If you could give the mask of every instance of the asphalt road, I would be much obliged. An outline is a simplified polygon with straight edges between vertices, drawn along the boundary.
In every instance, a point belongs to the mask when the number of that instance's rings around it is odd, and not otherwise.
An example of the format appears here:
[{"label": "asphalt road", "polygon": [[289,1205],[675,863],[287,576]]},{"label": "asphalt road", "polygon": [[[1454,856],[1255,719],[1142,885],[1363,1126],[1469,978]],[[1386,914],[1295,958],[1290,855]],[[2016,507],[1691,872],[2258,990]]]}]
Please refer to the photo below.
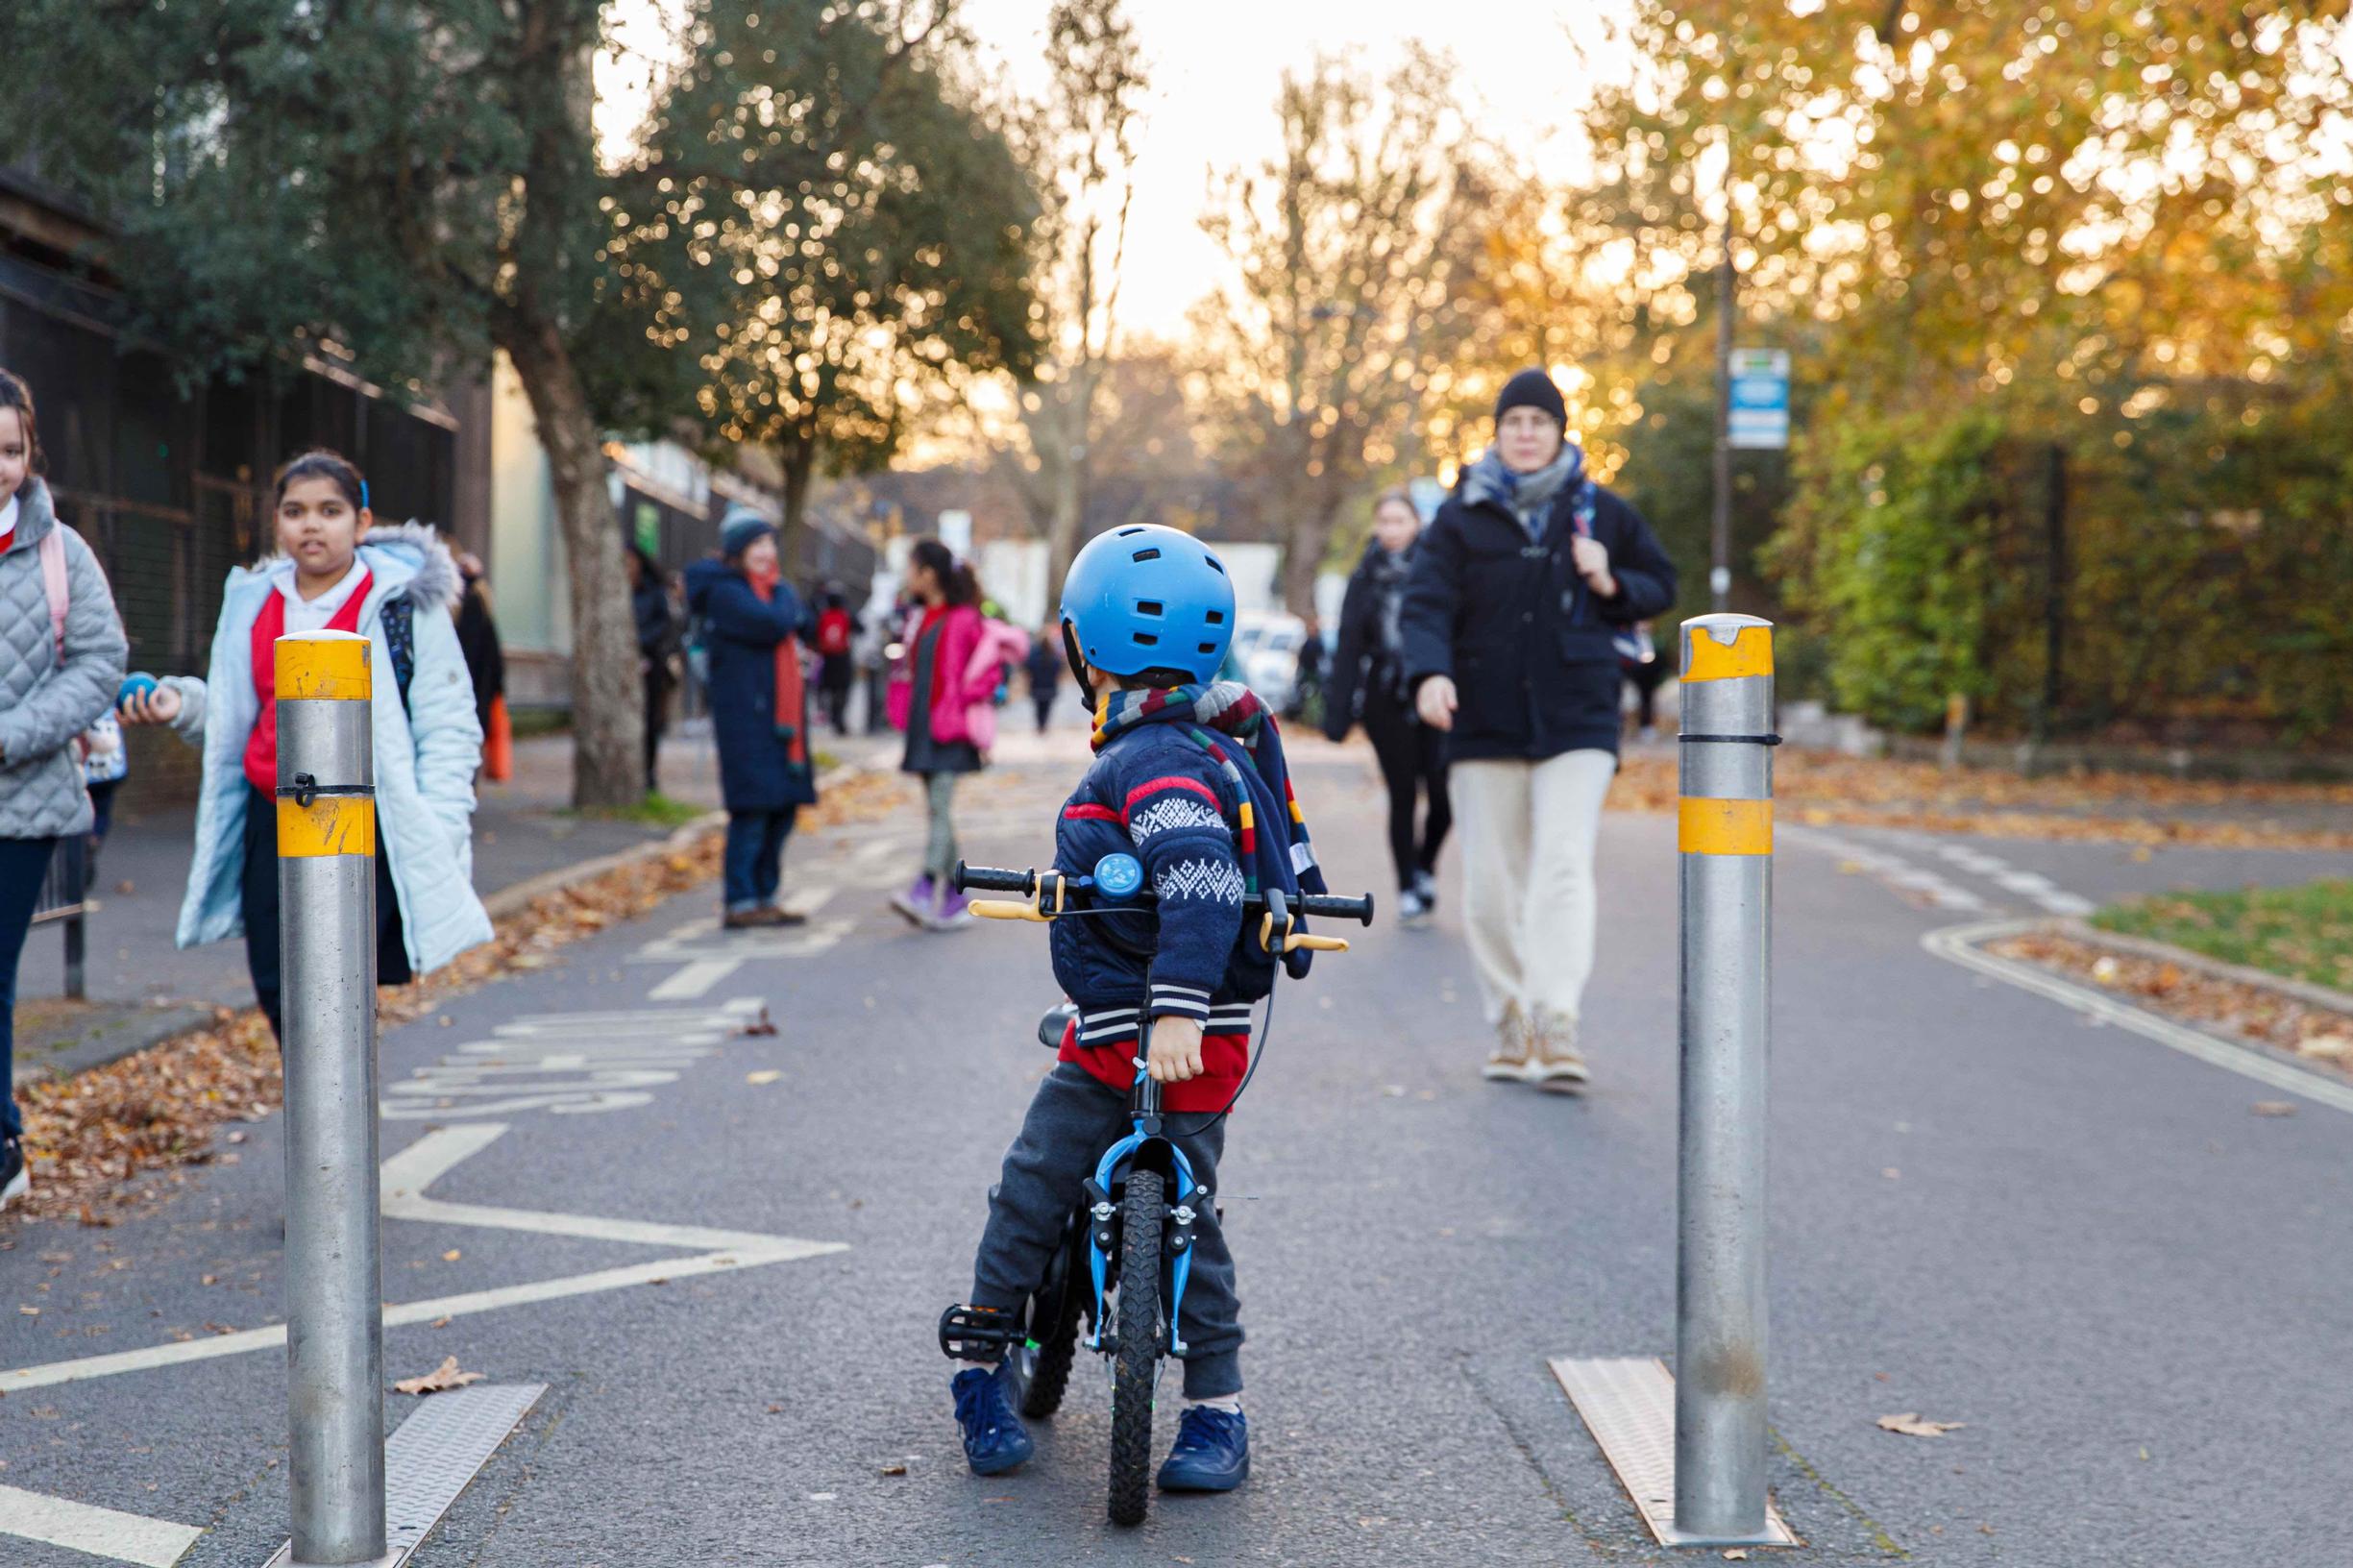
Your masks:
[{"label": "asphalt road", "polygon": [[[966,1286],[987,1187],[1046,1057],[1031,1031],[1053,988],[1034,927],[919,935],[882,907],[921,840],[915,814],[797,841],[787,887],[817,907],[802,936],[723,939],[707,894],[685,897],[385,1038],[385,1156],[432,1161],[431,1200],[595,1218],[581,1225],[451,1212],[385,1221],[386,1298],[451,1305],[386,1331],[389,1376],[421,1374],[449,1354],[497,1383],[545,1382],[550,1391],[413,1560],[425,1568],[666,1568],[692,1564],[1492,1563],[1663,1560],[1547,1367],[1547,1357],[1671,1353],[1675,1144],[1675,851],[1668,819],[1614,815],[1605,822],[1603,949],[1586,1019],[1594,1090],[1572,1102],[1479,1080],[1483,1041],[1451,882],[1436,929],[1378,928],[1279,998],[1265,1066],[1235,1119],[1222,1181],[1245,1311],[1254,1479],[1231,1498],[1162,1500],[1137,1531],[1103,1522],[1108,1388],[1087,1364],[1023,1473],[982,1482],[963,1470],[933,1322]],[[1920,945],[1940,925],[2174,885],[2293,880],[2342,869],[2348,857],[2108,849],[1826,829],[1789,833],[1777,863],[1771,1204],[1773,1487],[1811,1563],[2341,1563],[2353,1276],[2343,1196],[2353,1120],[2313,1102],[2287,1118],[2249,1114],[2275,1091],[1944,962]],[[283,1352],[236,1336],[281,1321],[279,1121],[273,1116],[149,1216],[108,1232],[55,1225],[0,1229],[0,1486],[204,1530],[181,1560],[192,1568],[257,1567],[285,1535]],[[1018,865],[1035,861],[1077,752],[1073,735],[970,786],[966,854]],[[1301,791],[1336,883],[1388,892],[1367,758],[1301,746]],[[86,1568],[97,1556],[0,1534],[7,1568]],[[63,1362],[182,1343],[234,1353],[127,1369]],[[497,1292],[635,1268],[634,1283],[510,1305]],[[1902,1410],[1965,1425],[1935,1440],[1880,1432],[1875,1418]],[[842,1251],[676,1233],[658,1245],[620,1221],[801,1239]],[[781,1032],[740,1037],[736,1020],[764,1003]]]}]

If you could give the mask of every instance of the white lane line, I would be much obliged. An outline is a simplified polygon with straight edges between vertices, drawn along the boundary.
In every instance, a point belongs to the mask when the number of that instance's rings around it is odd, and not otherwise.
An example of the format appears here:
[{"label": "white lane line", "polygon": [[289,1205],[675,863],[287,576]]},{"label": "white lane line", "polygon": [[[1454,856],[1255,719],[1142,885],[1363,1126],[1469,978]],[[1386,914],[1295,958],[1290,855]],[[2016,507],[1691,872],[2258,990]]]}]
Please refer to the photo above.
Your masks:
[{"label": "white lane line", "polygon": [[1822,850],[1871,872],[1877,880],[1898,892],[1915,895],[1933,907],[1964,913],[1988,913],[1991,907],[1983,899],[1932,871],[1865,845],[1813,829],[1792,828],[1783,830],[1783,837],[1801,845]]},{"label": "white lane line", "polygon": [[[700,1254],[385,1307],[382,1320],[387,1328],[707,1274],[797,1261],[848,1250],[847,1244],[617,1219],[504,1210],[429,1199],[423,1189],[507,1131],[503,1124],[439,1129],[386,1163],[383,1173],[386,1215],[664,1246],[718,1247]],[[0,1372],[0,1392],[93,1379],[282,1347],[286,1329],[280,1325]]]},{"label": "white lane line", "polygon": [[2003,859],[1966,845],[1934,845],[1931,851],[1951,865],[1987,878],[2006,891],[2020,894],[2050,913],[2069,916],[2087,916],[2098,907],[2094,901],[2058,887],[2051,879],[2039,873],[2020,870]]},{"label": "white lane line", "polygon": [[2132,1032],[2205,1063],[2331,1108],[2353,1115],[2353,1087],[2296,1067],[2249,1047],[2233,1044],[2067,980],[2041,968],[1986,952],[1979,944],[2043,928],[2041,920],[1998,920],[1940,929],[1924,935],[1922,944],[1931,954],[2062,1004],[2077,1012]]},{"label": "white lane line", "polygon": [[87,1554],[110,1561],[143,1565],[147,1568],[172,1568],[204,1531],[195,1528],[0,1485],[0,1533]]},{"label": "white lane line", "polygon": [[649,999],[656,1001],[689,1000],[699,998],[733,974],[743,962],[739,958],[701,960],[692,962],[650,990]]}]

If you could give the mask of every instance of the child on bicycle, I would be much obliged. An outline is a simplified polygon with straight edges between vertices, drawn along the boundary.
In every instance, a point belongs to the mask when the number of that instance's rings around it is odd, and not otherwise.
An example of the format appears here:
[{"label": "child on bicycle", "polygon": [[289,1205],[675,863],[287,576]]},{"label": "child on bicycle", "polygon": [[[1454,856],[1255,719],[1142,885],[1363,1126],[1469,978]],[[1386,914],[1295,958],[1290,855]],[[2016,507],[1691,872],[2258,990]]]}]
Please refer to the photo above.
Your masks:
[{"label": "child on bicycle", "polygon": [[[1054,973],[1077,1011],[1004,1164],[978,1250],[970,1311],[1015,1323],[1046,1270],[1098,1156],[1128,1131],[1128,1099],[1140,1043],[1173,1135],[1202,1190],[1179,1334],[1188,1344],[1178,1437],[1157,1479],[1162,1491],[1230,1491],[1249,1473],[1234,1264],[1213,1209],[1224,1121],[1246,1069],[1252,1003],[1272,988],[1274,960],[1243,937],[1245,892],[1293,882],[1313,893],[1324,889],[1288,788],[1277,728],[1257,698],[1238,683],[1211,684],[1232,639],[1235,595],[1221,564],[1197,539],[1169,527],[1139,525],[1098,536],[1078,554],[1066,579],[1061,624],[1066,660],[1095,708],[1094,760],[1057,821],[1055,868],[1082,875],[1111,853],[1135,855],[1155,894],[1157,912],[1056,919],[1049,928]],[[1031,1457],[1016,1374],[1003,1362],[959,1372],[952,1386],[968,1461],[976,1475],[1000,1475]],[[1283,961],[1304,973],[1304,952]]]}]

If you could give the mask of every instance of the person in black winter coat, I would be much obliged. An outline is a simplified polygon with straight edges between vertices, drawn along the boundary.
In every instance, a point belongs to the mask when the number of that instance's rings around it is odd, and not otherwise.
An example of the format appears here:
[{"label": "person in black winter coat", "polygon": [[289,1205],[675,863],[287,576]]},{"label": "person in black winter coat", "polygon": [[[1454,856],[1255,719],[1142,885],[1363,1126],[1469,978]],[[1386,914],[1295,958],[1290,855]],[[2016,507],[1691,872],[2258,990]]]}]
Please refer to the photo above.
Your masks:
[{"label": "person in black winter coat", "polygon": [[1389,841],[1399,883],[1401,919],[1410,924],[1427,919],[1435,905],[1434,863],[1452,823],[1442,732],[1419,721],[1409,695],[1402,627],[1403,603],[1422,524],[1406,489],[1385,490],[1374,503],[1374,535],[1347,584],[1325,697],[1324,728],[1330,740],[1342,741],[1354,723],[1361,723],[1374,748],[1389,798]]},{"label": "person in black winter coat", "polygon": [[502,643],[493,619],[483,562],[470,551],[456,557],[463,589],[455,614],[455,627],[460,649],[472,680],[478,720],[485,737],[490,733],[493,702],[503,695],[503,658]]},{"label": "person in black winter coat", "polygon": [[1401,612],[1409,679],[1421,719],[1447,733],[1452,790],[1464,840],[1468,943],[1498,1043],[1485,1075],[1574,1091],[1588,1076],[1577,1041],[1581,993],[1592,968],[1598,909],[1593,866],[1602,805],[1616,766],[1620,682],[1615,631],[1664,612],[1675,597],[1675,570],[1649,526],[1631,506],[1589,478],[1581,450],[1565,440],[1566,404],[1547,375],[1533,368],[1512,377],[1497,400],[1495,444],[1465,471],[1420,545]]},{"label": "person in black winter coat", "polygon": [[625,545],[625,567],[628,578],[643,683],[644,710],[644,760],[647,790],[657,793],[659,746],[667,729],[670,695],[674,683],[670,663],[676,642],[677,631],[667,580],[658,564],[639,545]]},{"label": "person in black winter coat", "polygon": [[1059,625],[1044,627],[1033,640],[1025,663],[1029,695],[1035,711],[1038,732],[1043,734],[1048,730],[1053,706],[1064,675],[1065,659],[1061,645]]}]

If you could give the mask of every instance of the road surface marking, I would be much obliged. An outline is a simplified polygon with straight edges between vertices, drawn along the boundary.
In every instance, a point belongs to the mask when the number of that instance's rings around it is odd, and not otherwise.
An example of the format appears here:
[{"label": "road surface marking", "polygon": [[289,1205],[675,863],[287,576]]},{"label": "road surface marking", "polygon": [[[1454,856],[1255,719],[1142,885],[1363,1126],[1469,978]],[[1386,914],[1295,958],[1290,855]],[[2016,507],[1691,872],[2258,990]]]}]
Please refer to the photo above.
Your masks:
[{"label": "road surface marking", "polygon": [[2041,920],[1998,920],[1946,928],[1925,934],[1921,940],[1927,952],[2159,1042],[2197,1060],[2335,1109],[2353,1115],[2353,1088],[2275,1059],[2253,1047],[2233,1044],[2071,982],[2036,966],[1986,952],[1979,944],[2043,929]]},{"label": "road surface marking", "polygon": [[[437,1130],[386,1163],[383,1173],[386,1215],[664,1246],[716,1247],[698,1256],[675,1258],[385,1307],[382,1321],[389,1328],[720,1272],[797,1261],[849,1250],[846,1243],[585,1216],[502,1210],[429,1199],[423,1189],[507,1131],[503,1125]],[[116,1375],[281,1347],[285,1341],[285,1327],[280,1325],[0,1372],[0,1392]]]},{"label": "road surface marking", "polygon": [[383,1090],[381,1115],[388,1120],[443,1120],[541,1110],[555,1115],[601,1114],[644,1106],[653,1098],[647,1090],[674,1081],[699,1059],[717,1054],[721,1043],[759,1003],[747,1000],[689,1013],[664,1011],[531,1016],[496,1027],[492,1041],[467,1042]]},{"label": "road surface marking", "polygon": [[652,988],[648,993],[650,1000],[662,1001],[684,1000],[699,998],[734,973],[743,961],[739,958],[695,960]]},{"label": "road surface marking", "polygon": [[1968,845],[1942,844],[1930,845],[1932,852],[1950,864],[1988,878],[2006,891],[2021,894],[2053,915],[2081,916],[2092,914],[2098,906],[2091,900],[2062,889],[2042,874],[2020,870],[2000,858]]},{"label": "road surface marking", "polygon": [[172,1568],[204,1531],[199,1529],[0,1485],[0,1533],[84,1553],[110,1561],[143,1565],[147,1568]]},{"label": "road surface marking", "polygon": [[1790,827],[1782,831],[1786,840],[1831,854],[1872,872],[1877,880],[1900,893],[1914,894],[1933,907],[1966,913],[1988,913],[1988,902],[1938,874],[1866,845],[1815,830]]},{"label": "road surface marking", "polygon": [[723,931],[717,917],[708,917],[686,923],[648,943],[628,958],[631,963],[677,964],[701,961],[798,959],[817,956],[837,945],[855,926],[850,919],[816,921],[801,927],[772,927],[732,932]]}]

